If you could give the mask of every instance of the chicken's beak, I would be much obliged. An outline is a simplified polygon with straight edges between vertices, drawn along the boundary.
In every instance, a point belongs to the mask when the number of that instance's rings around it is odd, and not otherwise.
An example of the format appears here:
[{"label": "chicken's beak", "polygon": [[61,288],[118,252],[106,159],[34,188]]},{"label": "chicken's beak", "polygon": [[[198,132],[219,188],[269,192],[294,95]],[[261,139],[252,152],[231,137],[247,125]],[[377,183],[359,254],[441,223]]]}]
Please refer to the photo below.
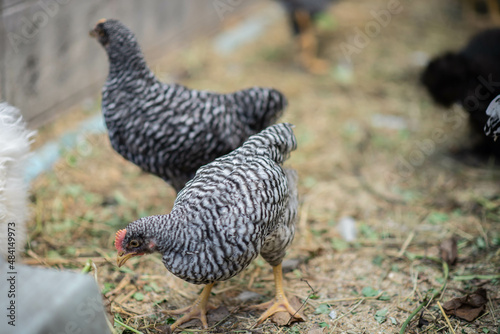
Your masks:
[{"label": "chicken's beak", "polygon": [[139,254],[131,252],[133,253],[124,254],[126,253],[122,251],[118,253],[117,258],[117,266],[120,267],[124,265],[126,261],[135,256]]},{"label": "chicken's beak", "polygon": [[94,38],[96,38],[98,35],[97,28],[100,23],[103,23],[107,21],[105,20],[107,19],[103,18],[99,20],[96,25],[95,28],[89,31],[89,35]]}]

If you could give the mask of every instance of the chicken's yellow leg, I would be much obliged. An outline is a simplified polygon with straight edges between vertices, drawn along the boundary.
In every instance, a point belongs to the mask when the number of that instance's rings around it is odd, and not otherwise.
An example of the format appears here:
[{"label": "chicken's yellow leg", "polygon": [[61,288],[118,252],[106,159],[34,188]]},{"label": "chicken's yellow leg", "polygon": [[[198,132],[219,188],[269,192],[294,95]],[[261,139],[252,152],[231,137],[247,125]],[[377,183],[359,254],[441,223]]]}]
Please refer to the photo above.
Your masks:
[{"label": "chicken's yellow leg", "polygon": [[273,267],[274,281],[275,279],[276,294],[275,298],[269,302],[253,306],[250,308],[259,309],[268,309],[258,318],[257,325],[262,323],[268,318],[274,314],[278,312],[287,312],[294,318],[300,321],[304,321],[303,317],[299,315],[297,311],[291,306],[286,297],[284,292],[283,287],[282,264]]},{"label": "chicken's yellow leg", "polygon": [[491,18],[494,23],[497,24],[500,22],[500,8],[497,0],[488,0],[488,10]]},{"label": "chicken's yellow leg", "polygon": [[208,300],[211,291],[215,283],[210,283],[205,286],[203,290],[194,303],[190,306],[182,309],[174,310],[163,311],[163,313],[170,314],[185,314],[181,318],[177,319],[174,324],[171,325],[171,330],[174,331],[177,327],[190,320],[198,318],[200,319],[204,328],[208,328],[206,314],[208,310],[215,307],[208,305]]},{"label": "chicken's yellow leg", "polygon": [[328,65],[326,61],[318,58],[317,56],[318,48],[318,38],[316,34],[310,14],[305,11],[299,10],[294,13],[299,29],[299,37],[300,59],[303,66],[312,73],[317,74],[324,74],[328,69]]}]

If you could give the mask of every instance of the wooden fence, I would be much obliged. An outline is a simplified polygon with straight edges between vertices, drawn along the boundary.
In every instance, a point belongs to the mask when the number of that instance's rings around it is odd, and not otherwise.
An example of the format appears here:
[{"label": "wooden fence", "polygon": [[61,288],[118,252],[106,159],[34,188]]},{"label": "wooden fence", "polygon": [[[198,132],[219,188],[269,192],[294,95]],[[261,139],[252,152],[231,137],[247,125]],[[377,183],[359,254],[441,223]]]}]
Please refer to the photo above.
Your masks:
[{"label": "wooden fence", "polygon": [[100,18],[115,18],[121,20],[135,32],[147,57],[150,52],[168,51],[168,47],[217,30],[227,17],[245,7],[251,0],[3,0],[0,15],[0,98],[21,109],[25,117],[33,128],[45,123],[57,116],[60,112],[80,102],[86,97],[98,94],[107,74],[108,64],[102,49],[95,41],[88,37],[88,32]]}]

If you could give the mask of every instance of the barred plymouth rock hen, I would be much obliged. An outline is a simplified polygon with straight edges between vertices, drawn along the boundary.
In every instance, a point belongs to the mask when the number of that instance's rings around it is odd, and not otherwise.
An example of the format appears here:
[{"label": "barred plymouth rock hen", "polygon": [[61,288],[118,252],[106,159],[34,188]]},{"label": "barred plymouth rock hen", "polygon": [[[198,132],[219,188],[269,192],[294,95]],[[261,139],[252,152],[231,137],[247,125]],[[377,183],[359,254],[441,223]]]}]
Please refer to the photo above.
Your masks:
[{"label": "barred plymouth rock hen", "polygon": [[286,98],[278,90],[256,87],[228,94],[219,94],[206,91],[191,90],[178,84],[166,84],[159,81],[148,67],[134,35],[130,30],[117,20],[101,20],[91,32],[105,49],[108,55],[110,65],[108,78],[102,90],[102,109],[113,148],[126,159],[139,166],[144,170],[160,177],[173,186],[178,193],[183,188],[186,182],[192,178],[199,167],[239,147],[247,138],[274,123],[281,114],[286,105]]},{"label": "barred plymouth rock hen", "polygon": [[486,113],[489,117],[484,128],[485,134],[490,137],[493,137],[496,141],[500,134],[500,95],[497,95],[491,102],[486,111]]},{"label": "barred plymouth rock hen", "polygon": [[163,256],[163,262],[167,269],[175,275],[191,283],[207,285],[192,307],[167,313],[174,314],[186,314],[171,325],[173,329],[193,318],[200,318],[204,327],[207,327],[206,315],[208,298],[215,282],[229,279],[242,271],[260,254],[273,268],[276,287],[276,300],[256,307],[268,309],[259,319],[258,324],[278,311],[285,311],[298,320],[304,320],[288,302],[283,290],[281,263],[287,248],[293,240],[298,206],[296,185],[297,177],[295,171],[282,168],[282,164],[296,147],[296,140],[290,124],[283,123],[272,126],[251,137],[239,148],[200,168],[194,177],[178,195],[170,214],[143,218],[131,223],[124,229],[117,232],[115,243],[118,253],[117,263],[120,267],[131,257],[160,251]]}]

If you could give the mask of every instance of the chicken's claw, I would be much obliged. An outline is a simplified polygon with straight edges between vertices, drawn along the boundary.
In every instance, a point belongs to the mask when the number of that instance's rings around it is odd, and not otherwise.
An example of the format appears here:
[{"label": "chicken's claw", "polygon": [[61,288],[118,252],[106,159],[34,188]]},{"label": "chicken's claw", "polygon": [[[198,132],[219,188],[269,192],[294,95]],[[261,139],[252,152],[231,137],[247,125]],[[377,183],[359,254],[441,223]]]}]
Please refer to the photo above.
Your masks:
[{"label": "chicken's claw", "polygon": [[283,298],[278,299],[274,299],[268,302],[257,305],[250,307],[250,309],[267,309],[259,318],[254,326],[258,325],[264,322],[268,318],[274,314],[278,312],[288,312],[293,320],[298,321],[306,321],[298,312],[289,302],[285,296],[281,297]]},{"label": "chicken's claw", "polygon": [[288,312],[291,316],[291,320],[294,319],[297,321],[305,321],[304,317],[298,313],[298,312],[289,302],[284,293],[283,286],[282,265],[280,264],[273,267],[273,271],[276,289],[276,297],[272,300],[268,302],[250,307],[252,309],[267,309],[259,318],[254,326],[258,325],[265,321],[269,317],[278,312]]},{"label": "chicken's claw", "polygon": [[210,296],[210,292],[214,284],[207,284],[200,295],[194,303],[190,306],[182,309],[162,311],[162,313],[171,315],[184,314],[181,318],[177,319],[174,324],[171,325],[170,328],[172,332],[178,327],[183,324],[193,319],[200,319],[204,329],[208,328],[208,324],[206,315],[208,311],[215,308],[214,306],[208,304],[208,297]]}]

